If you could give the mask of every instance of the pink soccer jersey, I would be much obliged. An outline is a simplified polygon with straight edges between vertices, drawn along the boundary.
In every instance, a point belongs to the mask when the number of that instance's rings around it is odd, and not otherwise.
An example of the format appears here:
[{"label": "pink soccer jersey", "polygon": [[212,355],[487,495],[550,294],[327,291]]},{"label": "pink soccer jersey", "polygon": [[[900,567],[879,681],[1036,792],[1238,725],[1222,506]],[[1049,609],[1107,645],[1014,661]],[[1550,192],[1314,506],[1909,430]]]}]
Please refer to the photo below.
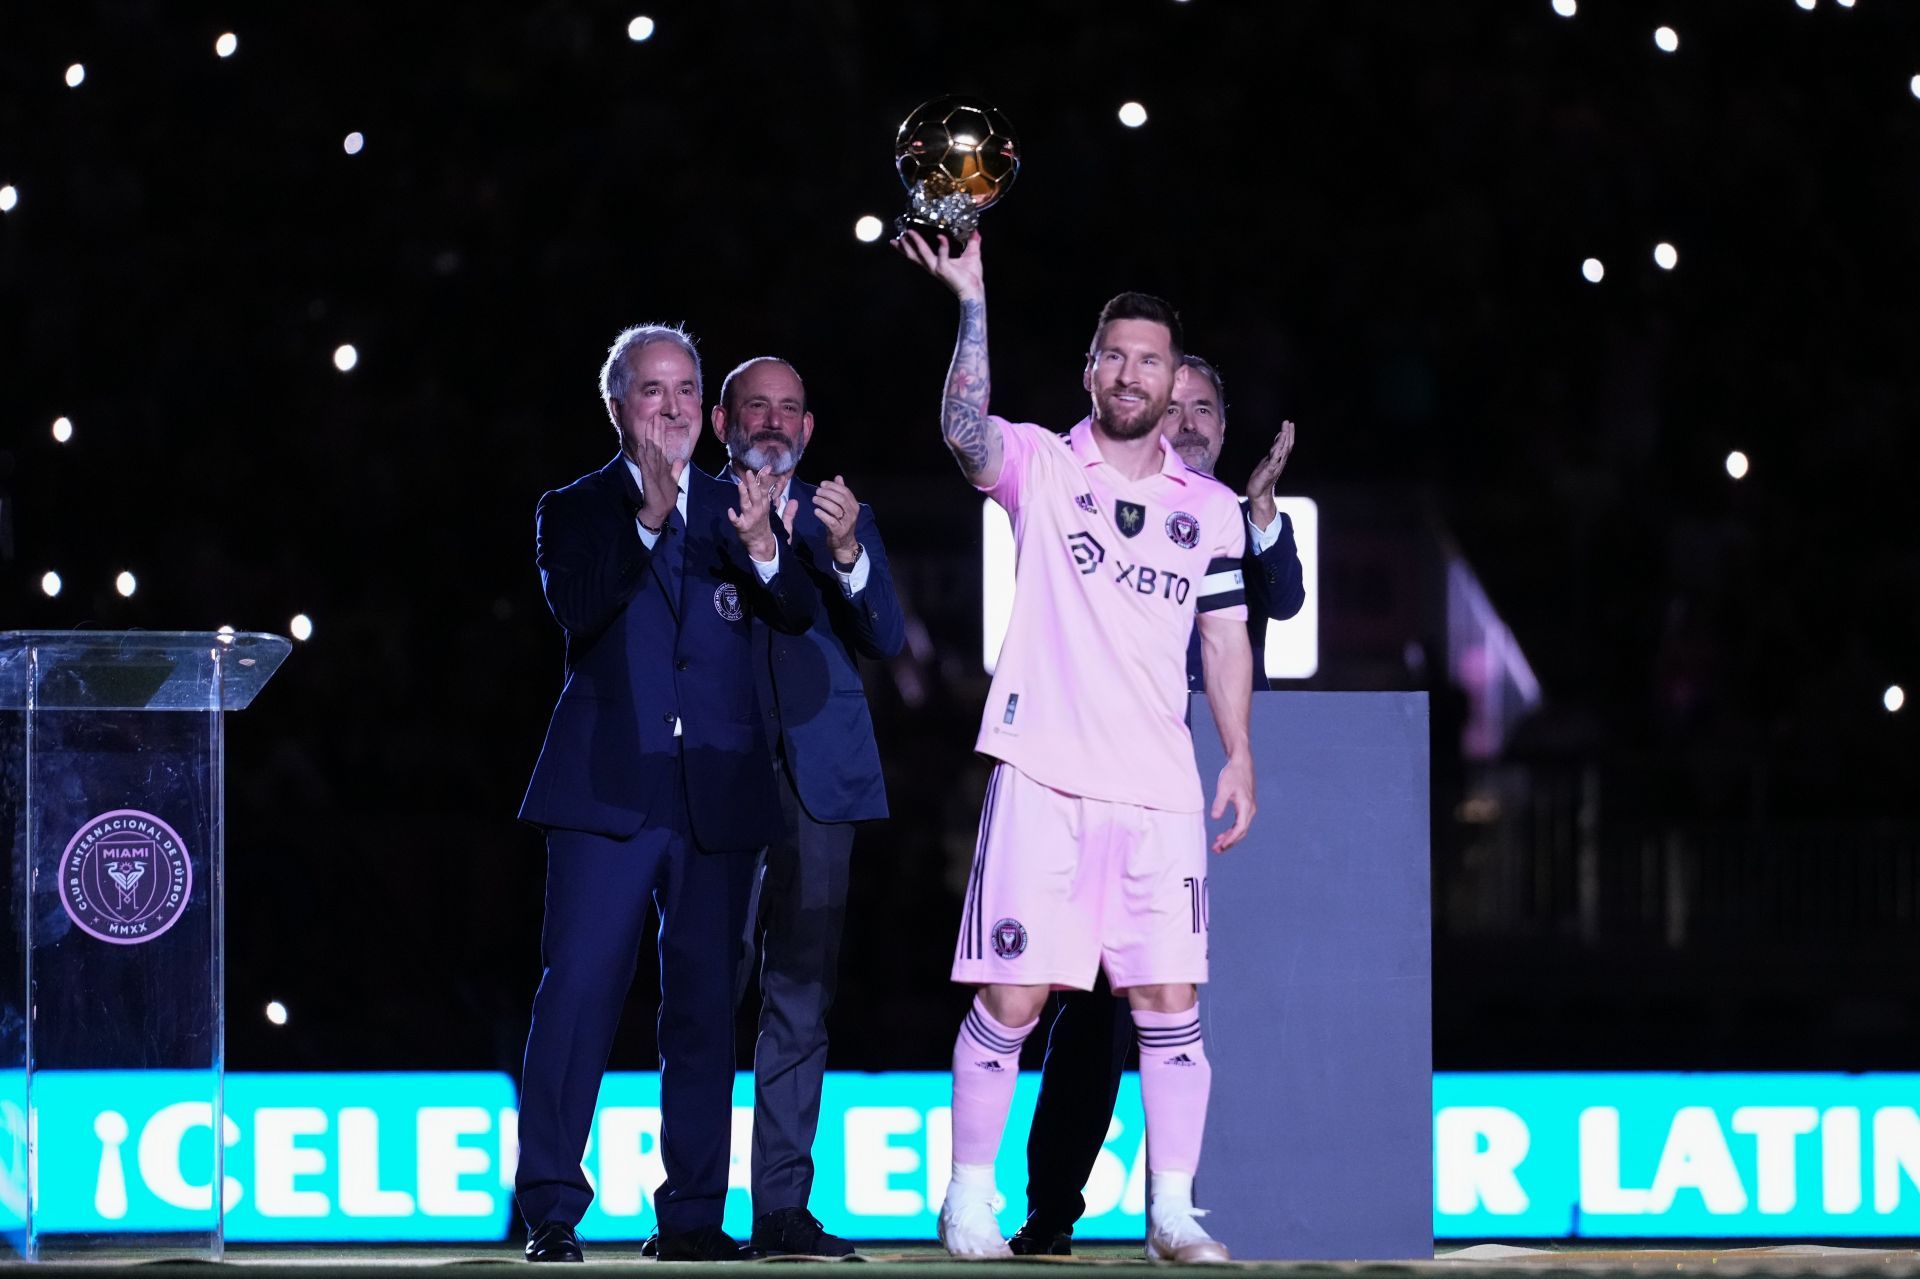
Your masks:
[{"label": "pink soccer jersey", "polygon": [[1104,460],[1085,418],[1063,437],[1034,425],[995,419],[1003,441],[1003,464],[996,484],[983,490],[1011,515],[1016,551],[1016,585],[1010,620],[975,747],[1049,787],[1070,794],[1179,812],[1198,811],[1206,806],[1185,721],[1187,646],[1197,610],[1244,622],[1246,609],[1241,569],[1246,525],[1234,493],[1216,480],[1189,468],[1163,440],[1161,470],[1139,481],[1130,481]]}]

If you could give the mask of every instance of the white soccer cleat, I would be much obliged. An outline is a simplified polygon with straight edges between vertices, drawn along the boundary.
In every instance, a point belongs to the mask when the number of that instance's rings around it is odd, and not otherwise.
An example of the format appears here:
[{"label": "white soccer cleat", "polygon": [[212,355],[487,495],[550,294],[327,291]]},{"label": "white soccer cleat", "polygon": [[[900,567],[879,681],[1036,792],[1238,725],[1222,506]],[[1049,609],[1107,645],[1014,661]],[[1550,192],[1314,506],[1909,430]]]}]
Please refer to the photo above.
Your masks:
[{"label": "white soccer cleat", "polygon": [[1209,1235],[1194,1218],[1205,1215],[1205,1210],[1170,1207],[1149,1213],[1149,1233],[1146,1241],[1145,1256],[1150,1262],[1166,1262],[1186,1264],[1224,1262],[1231,1260],[1228,1249]]},{"label": "white soccer cleat", "polygon": [[997,1215],[1006,1202],[997,1192],[977,1187],[967,1186],[955,1181],[950,1184],[939,1215],[938,1238],[952,1257],[964,1259],[1010,1259],[1014,1256],[1001,1233]]}]

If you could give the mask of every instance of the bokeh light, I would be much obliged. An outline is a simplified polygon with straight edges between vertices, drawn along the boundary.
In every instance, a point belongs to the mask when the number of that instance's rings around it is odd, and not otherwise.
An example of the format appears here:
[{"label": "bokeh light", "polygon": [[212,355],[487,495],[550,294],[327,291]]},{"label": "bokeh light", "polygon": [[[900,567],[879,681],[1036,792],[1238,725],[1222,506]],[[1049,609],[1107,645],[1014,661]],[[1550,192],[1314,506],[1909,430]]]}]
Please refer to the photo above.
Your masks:
[{"label": "bokeh light", "polygon": [[12,184],[0,186],[0,213],[12,211],[18,205],[18,191]]},{"label": "bokeh light", "polygon": [[346,135],[343,141],[343,151],[350,156],[360,154],[364,148],[365,142],[364,135],[357,130]]},{"label": "bokeh light", "polygon": [[883,233],[884,225],[880,219],[872,215],[864,215],[855,222],[854,233],[857,239],[865,244],[877,241]]},{"label": "bokeh light", "polygon": [[1678,258],[1677,250],[1671,243],[1661,242],[1654,247],[1653,254],[1654,261],[1661,269],[1669,271],[1673,270],[1677,264]]},{"label": "bokeh light", "polygon": [[40,585],[42,591],[48,598],[57,597],[63,588],[63,581],[57,572],[49,570],[41,578]]},{"label": "bokeh light", "polygon": [[1882,701],[1886,710],[1891,713],[1900,711],[1904,707],[1905,697],[1903,688],[1898,684],[1890,686],[1884,691]]},{"label": "bokeh light", "polygon": [[1145,107],[1138,102],[1128,101],[1119,108],[1118,117],[1121,123],[1129,128],[1139,128],[1147,122],[1147,113]]},{"label": "bokeh light", "polygon": [[303,642],[311,638],[313,631],[313,624],[310,618],[304,613],[299,613],[292,618],[289,624],[289,632],[293,639]]},{"label": "bokeh light", "polygon": [[228,32],[219,36],[215,43],[215,51],[217,56],[223,59],[230,58],[237,50],[237,37],[234,33]]},{"label": "bokeh light", "polygon": [[132,597],[137,589],[137,579],[131,571],[123,571],[117,575],[114,585],[117,593],[123,597]]},{"label": "bokeh light", "polygon": [[1583,261],[1581,270],[1584,278],[1591,283],[1598,284],[1603,280],[1605,273],[1605,266],[1599,259],[1590,257]]},{"label": "bokeh light", "polygon": [[650,17],[642,15],[632,19],[627,26],[627,35],[632,42],[643,42],[651,38],[656,29],[655,21]]},{"label": "bokeh light", "polygon": [[86,69],[82,63],[74,63],[67,68],[65,74],[65,82],[69,88],[78,88],[86,79]]},{"label": "bokeh light", "polygon": [[1670,54],[1676,52],[1679,46],[1679,37],[1676,31],[1668,26],[1661,26],[1654,32],[1654,41],[1657,47],[1662,51]]},{"label": "bokeh light", "polygon": [[357,366],[358,358],[357,348],[351,344],[342,344],[336,348],[332,357],[335,367],[341,372],[349,372]]},{"label": "bokeh light", "polygon": [[55,419],[51,427],[52,438],[57,442],[63,444],[70,441],[74,434],[74,426],[70,419],[64,415]]},{"label": "bokeh light", "polygon": [[1745,478],[1750,471],[1750,460],[1744,452],[1735,449],[1727,455],[1724,465],[1727,473],[1732,479],[1739,480]]}]

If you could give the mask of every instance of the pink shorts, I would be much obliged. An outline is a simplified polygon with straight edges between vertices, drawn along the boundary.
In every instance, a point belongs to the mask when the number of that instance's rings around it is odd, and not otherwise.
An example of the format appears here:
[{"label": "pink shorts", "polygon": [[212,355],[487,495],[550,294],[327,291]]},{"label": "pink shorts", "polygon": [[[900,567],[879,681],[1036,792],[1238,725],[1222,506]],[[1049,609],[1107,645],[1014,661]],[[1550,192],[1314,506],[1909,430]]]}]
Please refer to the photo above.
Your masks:
[{"label": "pink shorts", "polygon": [[1066,794],[1041,785],[1006,763],[994,769],[986,795],[951,976],[955,982],[1090,989],[1102,964],[1115,991],[1134,986],[1207,982],[1208,974],[1206,873],[1207,855],[1203,813],[1166,811]]}]

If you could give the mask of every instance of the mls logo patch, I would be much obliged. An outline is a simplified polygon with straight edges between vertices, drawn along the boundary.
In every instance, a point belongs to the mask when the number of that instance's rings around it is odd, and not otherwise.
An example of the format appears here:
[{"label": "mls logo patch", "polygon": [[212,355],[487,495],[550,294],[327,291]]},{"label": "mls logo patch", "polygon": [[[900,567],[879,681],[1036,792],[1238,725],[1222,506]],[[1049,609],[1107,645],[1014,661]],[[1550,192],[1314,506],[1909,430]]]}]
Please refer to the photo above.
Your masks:
[{"label": "mls logo patch", "polygon": [[1143,504],[1124,501],[1115,499],[1115,517],[1118,528],[1123,535],[1130,538],[1137,535],[1145,525],[1146,510]]},{"label": "mls logo patch", "polygon": [[1176,511],[1165,521],[1165,531],[1169,539],[1178,547],[1185,549],[1193,549],[1199,540],[1200,526],[1196,518],[1190,514],[1182,511]]},{"label": "mls logo patch", "polygon": [[722,583],[714,590],[713,601],[717,612],[725,621],[736,622],[742,620],[744,616],[737,587],[731,583]]},{"label": "mls logo patch", "polygon": [[991,934],[991,941],[995,954],[1002,959],[1013,959],[1024,953],[1028,943],[1028,933],[1020,921],[1010,918],[1004,918],[994,923]]}]

